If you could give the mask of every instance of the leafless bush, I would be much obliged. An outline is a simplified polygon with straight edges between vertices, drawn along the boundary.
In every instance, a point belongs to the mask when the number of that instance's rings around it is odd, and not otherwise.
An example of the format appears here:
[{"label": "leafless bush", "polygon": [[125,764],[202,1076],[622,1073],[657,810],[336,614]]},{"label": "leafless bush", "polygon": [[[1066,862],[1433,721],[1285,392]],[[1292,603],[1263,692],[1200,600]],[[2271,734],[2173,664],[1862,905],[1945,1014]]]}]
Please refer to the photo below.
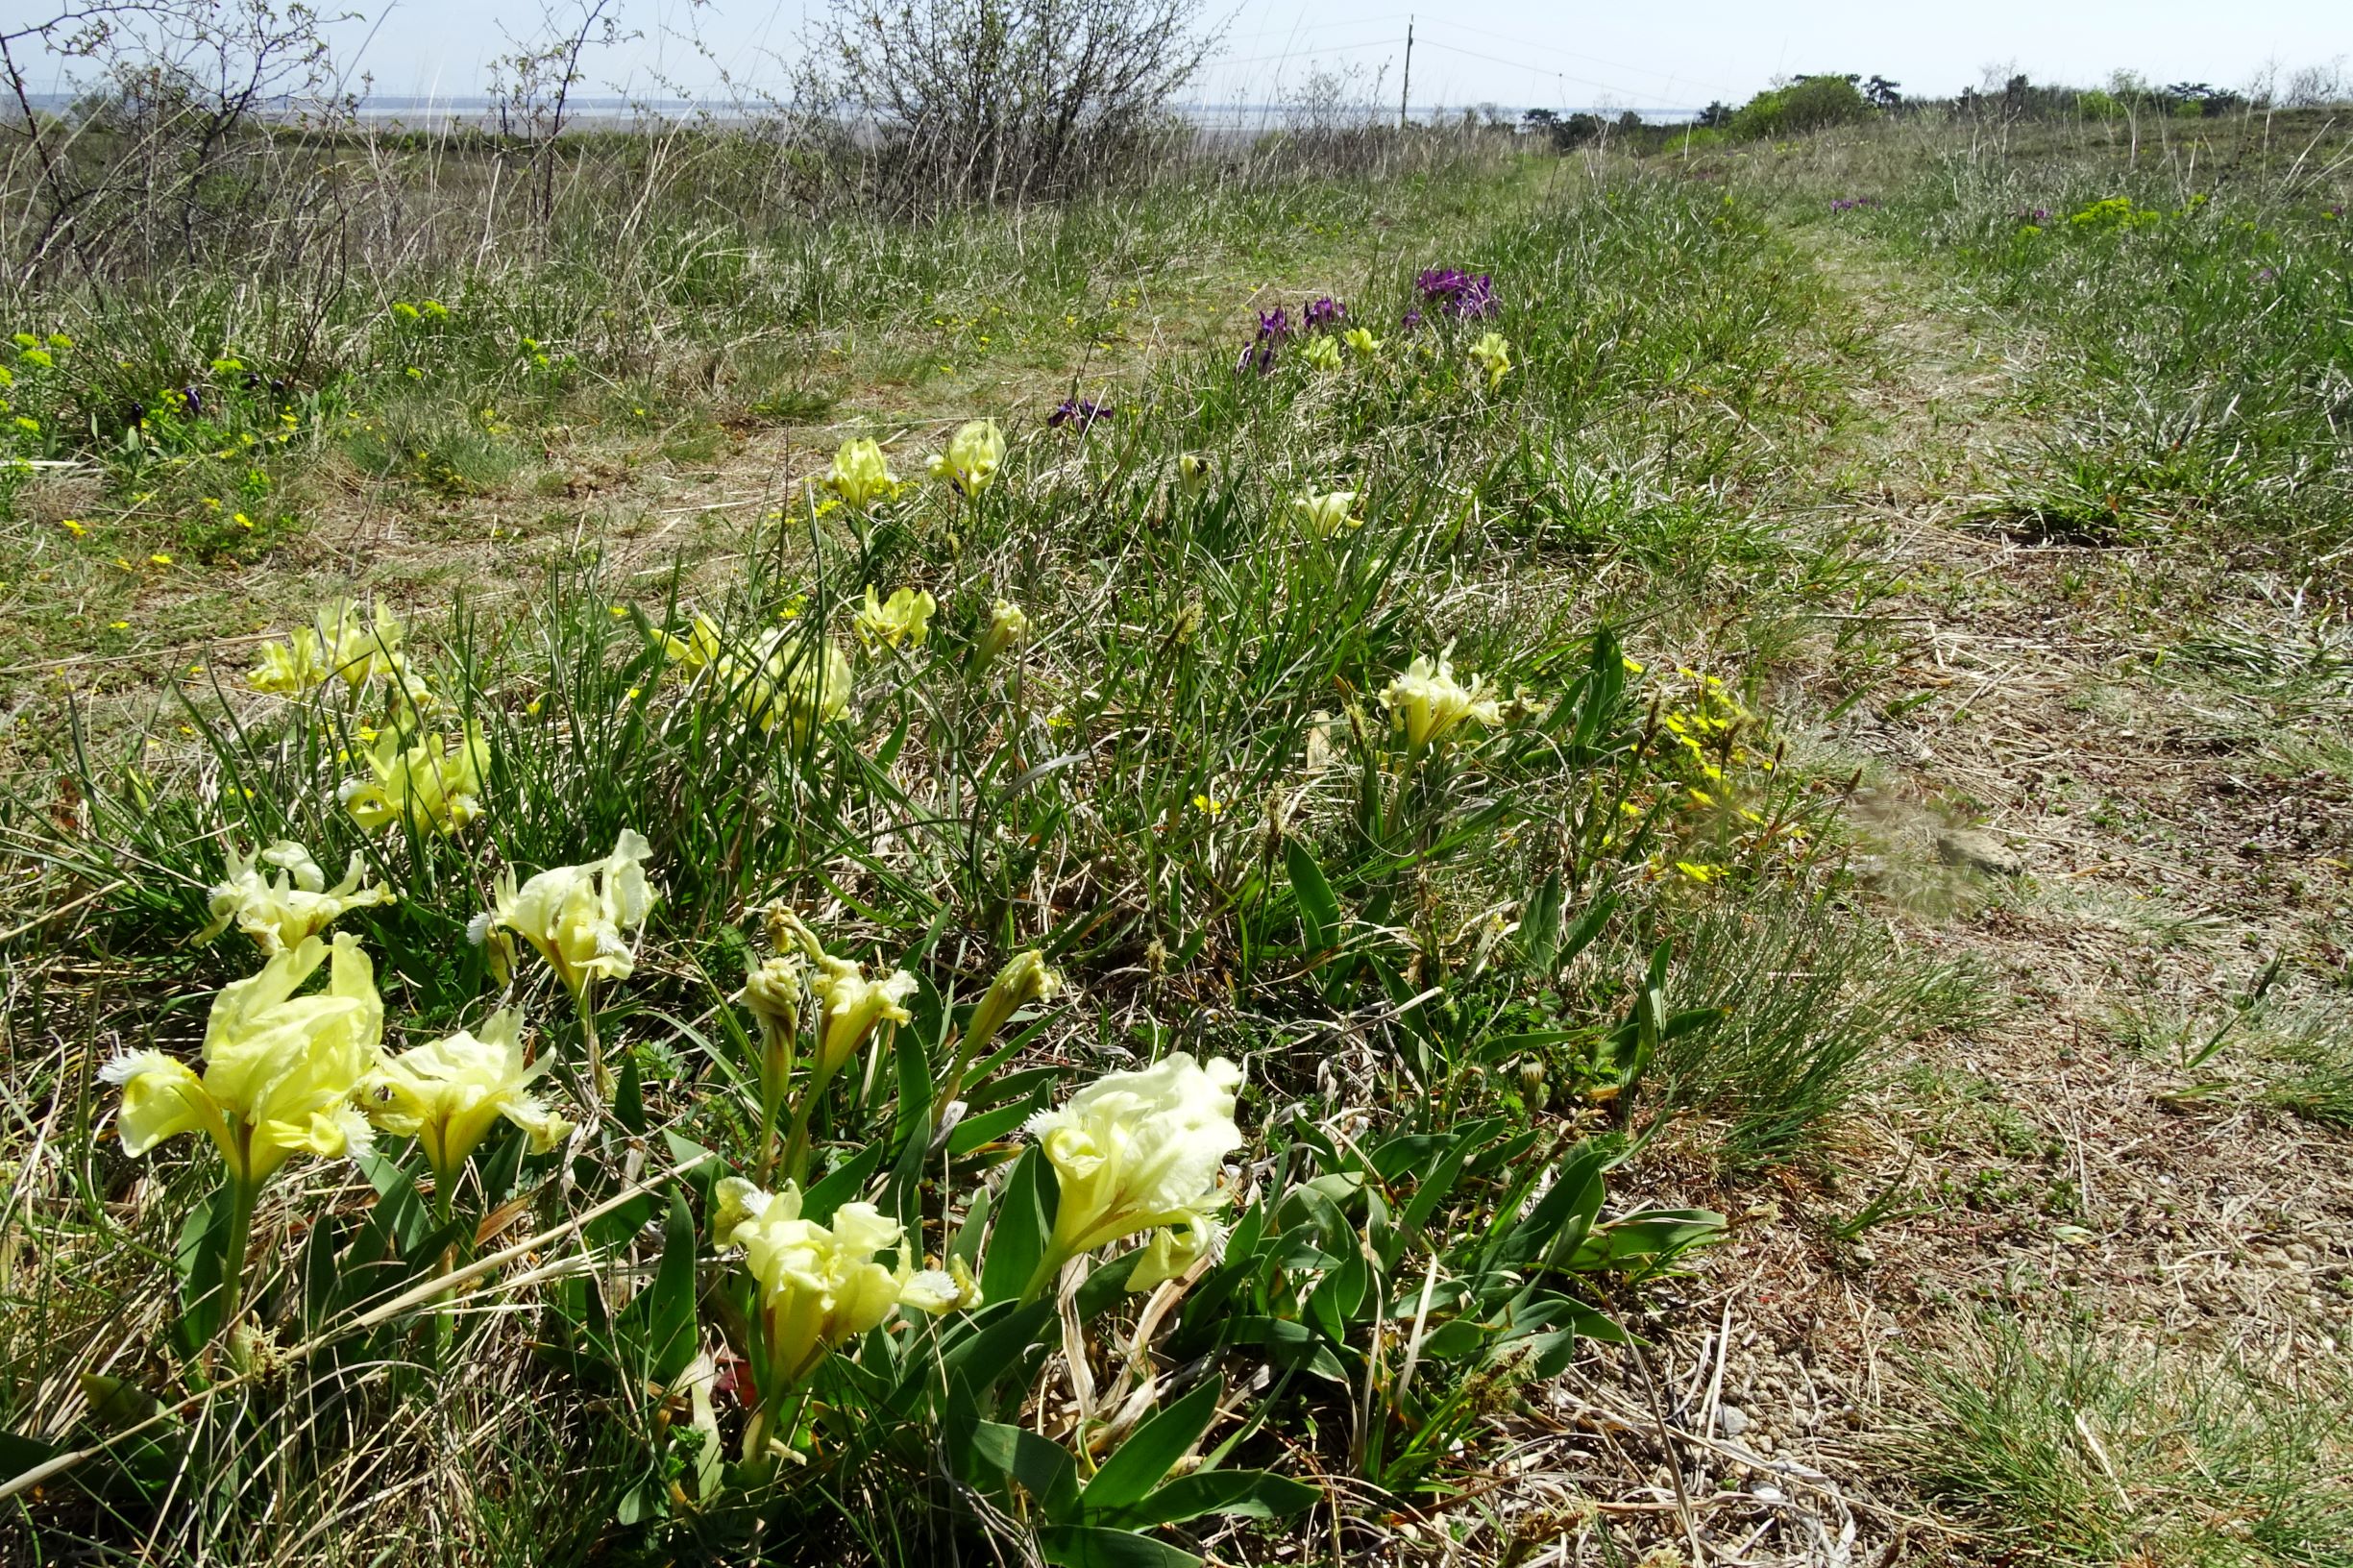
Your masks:
[{"label": "leafless bush", "polygon": [[[15,144],[10,165],[30,172],[12,213],[15,260],[29,278],[66,264],[94,280],[176,262],[197,264],[232,236],[250,253],[241,227],[265,223],[282,233],[308,233],[306,213],[332,196],[323,166],[291,161],[270,120],[314,130],[349,119],[352,102],[337,93],[320,14],[309,6],[260,0],[99,0],[0,34],[0,74],[9,94],[0,128]],[[30,61],[46,54],[85,67],[82,93],[62,114],[37,108],[23,71]]]},{"label": "leafless bush", "polygon": [[1222,35],[1201,27],[1202,0],[841,0],[821,32],[822,63],[809,77],[809,111],[865,148],[874,194],[897,209],[1060,196],[1099,184],[1135,166],[1173,132],[1167,104],[1197,73]]}]

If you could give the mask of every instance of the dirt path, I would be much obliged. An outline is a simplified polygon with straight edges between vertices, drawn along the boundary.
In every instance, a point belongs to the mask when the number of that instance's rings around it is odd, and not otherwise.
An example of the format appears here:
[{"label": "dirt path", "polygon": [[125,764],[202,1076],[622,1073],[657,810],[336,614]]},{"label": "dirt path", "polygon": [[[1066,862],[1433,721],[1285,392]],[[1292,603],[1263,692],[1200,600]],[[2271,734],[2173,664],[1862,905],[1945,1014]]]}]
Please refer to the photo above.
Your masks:
[{"label": "dirt path", "polygon": [[[1748,1213],[1709,1278],[1716,1335],[1681,1335],[1672,1371],[1690,1417],[1783,1469],[1810,1522],[1774,1536],[1797,1561],[1992,1560],[1997,1549],[1925,1518],[1900,1440],[1930,1417],[1937,1368],[1996,1384],[2016,1371],[2000,1350],[2009,1328],[2194,1388],[2218,1364],[2283,1380],[2353,1345],[2353,1139],[2281,1105],[2316,1082],[2348,1091],[2341,986],[2353,821],[2345,776],[2316,762],[2314,736],[2342,710],[2346,691],[2292,586],[2234,573],[2187,542],[2126,550],[2030,544],[1980,521],[2007,465],[2030,460],[2033,429],[2012,398],[2032,344],[1968,321],[1864,241],[1815,233],[1801,243],[1877,340],[1879,370],[1858,392],[1870,418],[1858,451],[1828,453],[1826,509],[1879,526],[1884,564],[1906,587],[1887,604],[1869,692],[1834,720],[1819,691],[1851,686],[1848,671],[1823,666],[1783,695],[1782,713],[1817,773],[1863,772],[1856,811],[1874,884],[1906,943],[1978,967],[1991,1021],[1969,1035],[1924,1043],[1875,1096],[1820,1182],[1794,1179]],[[2237,1005],[2276,955],[2282,967],[2264,1004],[2240,1017]],[[1755,1479],[1719,1454],[1702,1457],[1699,1480]],[[2072,1423],[2103,1471],[2112,1446],[2075,1410]],[[2211,1059],[2193,1059],[2235,1017]]]}]

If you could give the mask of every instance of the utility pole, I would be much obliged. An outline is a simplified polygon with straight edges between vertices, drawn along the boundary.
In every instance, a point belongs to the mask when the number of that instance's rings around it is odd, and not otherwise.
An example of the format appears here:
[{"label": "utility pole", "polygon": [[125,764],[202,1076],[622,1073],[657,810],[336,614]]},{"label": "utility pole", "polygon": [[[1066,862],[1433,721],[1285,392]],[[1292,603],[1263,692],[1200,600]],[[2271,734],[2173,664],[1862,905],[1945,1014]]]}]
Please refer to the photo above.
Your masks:
[{"label": "utility pole", "polygon": [[1407,127],[1409,99],[1411,55],[1412,51],[1414,19],[1409,13],[1401,92],[1399,128],[1401,132]]}]

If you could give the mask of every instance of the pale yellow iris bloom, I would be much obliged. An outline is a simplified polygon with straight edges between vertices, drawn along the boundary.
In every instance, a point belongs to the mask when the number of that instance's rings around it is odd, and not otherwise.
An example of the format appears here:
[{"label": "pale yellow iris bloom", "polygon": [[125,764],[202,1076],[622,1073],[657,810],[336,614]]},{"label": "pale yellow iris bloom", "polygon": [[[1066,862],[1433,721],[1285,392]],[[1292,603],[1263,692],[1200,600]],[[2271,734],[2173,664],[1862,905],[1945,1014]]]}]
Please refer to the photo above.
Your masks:
[{"label": "pale yellow iris bloom", "polygon": [[993,418],[967,423],[954,433],[944,451],[929,459],[929,472],[933,478],[946,479],[969,499],[991,484],[1005,456],[1006,447],[1003,437]]},{"label": "pale yellow iris bloom", "polygon": [[257,691],[290,697],[301,696],[338,677],[355,694],[373,675],[406,680],[407,671],[402,652],[403,629],[390,609],[379,600],[370,620],[363,621],[356,603],[348,598],[331,600],[318,610],[310,626],[297,628],[284,643],[270,643],[260,649],[260,661],[248,674],[248,684]]},{"label": "pale yellow iris bloom", "polygon": [[1319,538],[1329,539],[1342,530],[1361,527],[1363,519],[1354,514],[1360,499],[1360,493],[1351,489],[1296,497],[1292,502],[1293,516],[1302,528]]},{"label": "pale yellow iris bloom", "polygon": [[[877,1326],[901,1306],[935,1314],[979,1303],[969,1281],[939,1270],[914,1268],[902,1226],[869,1203],[845,1203],[825,1224],[800,1218],[801,1193],[794,1183],[772,1194],[735,1177],[719,1183],[714,1234],[720,1246],[743,1248],[748,1270],[759,1287],[771,1380],[788,1387],[807,1378],[830,1350]],[[879,1262],[879,1253],[897,1252],[895,1266]]]},{"label": "pale yellow iris bloom", "polygon": [[364,754],[370,774],[346,781],[337,797],[361,829],[372,832],[403,821],[417,831],[457,832],[481,815],[479,798],[489,763],[489,749],[479,722],[470,722],[448,743],[437,733],[404,746],[403,733],[392,728],[381,732]]},{"label": "pale yellow iris bloom", "polygon": [[654,634],[673,659],[715,683],[744,716],[766,733],[784,723],[795,740],[804,740],[815,725],[840,717],[847,708],[853,675],[847,657],[829,642],[814,648],[804,632],[772,627],[746,649],[728,643],[709,618],[698,614],[685,639],[662,631]]},{"label": "pale yellow iris bloom", "polygon": [[548,1070],[548,1061],[526,1065],[521,1040],[521,1014],[510,1007],[493,1014],[478,1036],[463,1029],[382,1061],[362,1090],[361,1101],[368,1118],[382,1132],[417,1138],[432,1169],[445,1180],[456,1172],[502,1117],[524,1131],[534,1153],[544,1153],[557,1145],[571,1130],[571,1122],[551,1112],[531,1091],[531,1084]]},{"label": "pale yellow iris bloom", "polygon": [[[364,856],[353,853],[343,880],[330,889],[324,872],[304,845],[292,841],[278,841],[257,854],[232,852],[224,881],[209,890],[210,922],[196,936],[197,943],[210,942],[233,924],[255,940],[265,955],[274,955],[317,934],[349,910],[395,902],[395,894],[381,886],[367,886]],[[275,879],[259,871],[262,863],[279,869]]]},{"label": "pale yellow iris bloom", "polygon": [[890,471],[883,449],[872,438],[858,438],[844,443],[837,452],[824,483],[848,505],[862,512],[876,503],[895,499],[903,485]]},{"label": "pale yellow iris bloom", "polygon": [[1462,723],[1474,722],[1492,728],[1505,722],[1501,705],[1493,695],[1483,693],[1480,677],[1474,676],[1467,687],[1455,679],[1449,656],[1443,651],[1434,662],[1425,656],[1415,658],[1404,674],[1394,678],[1379,696],[1396,726],[1405,732],[1409,750],[1417,753],[1446,738]]},{"label": "pale yellow iris bloom", "polygon": [[990,623],[975,648],[972,664],[974,673],[984,670],[1007,650],[1018,648],[1026,642],[1030,631],[1030,621],[1021,609],[1006,600],[998,599],[993,603]]},{"label": "pale yellow iris bloom", "polygon": [[887,600],[879,600],[873,585],[866,586],[864,604],[852,621],[858,635],[870,649],[880,646],[898,647],[920,647],[927,641],[930,619],[938,607],[931,593],[903,586],[894,591]]},{"label": "pale yellow iris bloom", "polygon": [[1488,331],[1477,340],[1469,350],[1469,356],[1487,373],[1489,390],[1496,387],[1513,366],[1507,340],[1498,332]]},{"label": "pale yellow iris bloom", "polygon": [[1216,1182],[1225,1156],[1243,1142],[1233,1115],[1242,1069],[1230,1060],[1215,1059],[1204,1066],[1180,1051],[1142,1070],[1114,1072],[1078,1090],[1063,1106],[1033,1117],[1028,1127],[1057,1175],[1060,1197],[1046,1262],[1053,1264],[1143,1231],[1183,1230],[1186,1247],[1209,1245],[1214,1235],[1214,1213],[1226,1200]]},{"label": "pale yellow iris bloom", "polygon": [[1304,361],[1311,369],[1320,372],[1337,372],[1342,368],[1343,360],[1339,342],[1329,336],[1317,336],[1309,341],[1303,351]]},{"label": "pale yellow iris bloom", "polygon": [[821,1025],[816,1074],[820,1086],[849,1060],[866,1039],[884,1023],[895,1025],[911,1022],[911,1016],[902,1003],[919,989],[916,977],[901,969],[880,979],[867,980],[860,962],[825,955],[810,984]]},{"label": "pale yellow iris bloom", "polygon": [[494,908],[469,924],[470,938],[490,947],[493,967],[503,974],[512,968],[504,932],[521,936],[542,955],[576,1001],[593,980],[626,978],[634,969],[634,949],[624,934],[640,926],[660,894],[645,875],[644,864],[651,852],[648,840],[632,829],[622,829],[612,853],[598,862],[548,869],[517,886],[512,867],[502,870],[494,894]]},{"label": "pale yellow iris bloom", "polygon": [[1366,328],[1355,327],[1342,330],[1341,337],[1348,347],[1361,357],[1369,360],[1379,358],[1384,344]]},{"label": "pale yellow iris bloom", "polygon": [[[298,1152],[334,1159],[369,1147],[370,1128],[352,1097],[378,1063],[383,1013],[367,956],[353,936],[337,935],[331,944],[315,935],[271,958],[258,973],[222,988],[212,1005],[202,1048],[203,1073],[158,1050],[126,1055],[106,1066],[101,1077],[122,1089],[117,1127],[126,1153],[136,1156],[182,1133],[203,1133],[215,1142],[235,1180],[250,1193]],[[331,965],[328,985],[317,993],[295,993],[322,964]]]},{"label": "pale yellow iris bloom", "polygon": [[1208,456],[1192,453],[1183,453],[1178,457],[1176,466],[1178,486],[1183,494],[1189,499],[1196,499],[1205,492],[1213,476],[1213,464]]}]

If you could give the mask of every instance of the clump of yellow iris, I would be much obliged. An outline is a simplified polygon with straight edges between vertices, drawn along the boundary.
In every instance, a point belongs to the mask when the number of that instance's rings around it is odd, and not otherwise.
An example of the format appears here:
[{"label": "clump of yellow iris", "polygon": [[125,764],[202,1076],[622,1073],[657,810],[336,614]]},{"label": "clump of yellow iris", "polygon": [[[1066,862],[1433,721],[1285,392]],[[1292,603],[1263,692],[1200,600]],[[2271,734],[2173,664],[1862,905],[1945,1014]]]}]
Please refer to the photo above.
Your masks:
[{"label": "clump of yellow iris", "polygon": [[838,450],[823,483],[847,504],[863,513],[876,503],[895,499],[903,484],[890,470],[883,449],[872,438],[859,438],[845,442]]},{"label": "clump of yellow iris", "polygon": [[261,648],[259,661],[246,678],[255,691],[298,698],[332,679],[341,679],[355,694],[373,675],[405,679],[407,672],[402,651],[403,628],[388,607],[379,601],[369,619],[363,620],[355,602],[348,598],[331,600],[316,612],[312,625],[297,628],[284,643],[270,643]]},{"label": "clump of yellow iris", "polygon": [[1003,437],[993,418],[968,422],[953,434],[944,451],[929,459],[930,475],[954,484],[967,498],[974,497],[992,482],[1005,456],[1006,447]]},{"label": "clump of yellow iris", "polygon": [[468,722],[456,736],[427,735],[409,745],[401,730],[387,729],[380,733],[364,754],[370,772],[344,782],[337,794],[342,806],[363,830],[373,832],[402,821],[415,831],[454,834],[481,815],[480,796],[489,765],[489,749],[479,722]]},{"label": "clump of yellow iris", "polygon": [[1414,659],[1404,674],[1394,678],[1379,695],[1397,727],[1405,732],[1409,751],[1416,755],[1448,738],[1459,725],[1474,722],[1492,728],[1505,722],[1501,705],[1494,696],[1483,693],[1481,679],[1475,675],[1466,687],[1455,678],[1448,653],[1442,652],[1434,662],[1425,655]]},{"label": "clump of yellow iris", "polygon": [[[916,1269],[902,1226],[867,1202],[845,1203],[823,1223],[802,1217],[802,1192],[791,1182],[772,1194],[736,1177],[719,1183],[713,1230],[720,1247],[740,1247],[758,1297],[752,1369],[760,1402],[743,1436],[745,1460],[766,1463],[773,1421],[782,1400],[809,1377],[831,1351],[880,1324],[901,1307],[935,1315],[980,1302],[968,1272]],[[895,1251],[895,1264],[882,1263],[880,1254]]]},{"label": "clump of yellow iris", "polygon": [[[319,933],[347,911],[396,901],[394,893],[384,887],[365,885],[365,859],[355,851],[342,880],[330,889],[324,873],[303,844],[281,840],[257,853],[232,851],[224,880],[209,890],[210,922],[195,937],[198,943],[210,941],[233,924],[255,940],[265,955],[273,955]],[[274,879],[260,871],[263,864],[279,869]]]},{"label": "clump of yellow iris", "polygon": [[847,708],[853,675],[847,657],[829,642],[815,642],[810,634],[788,628],[770,628],[747,648],[729,642],[706,616],[697,615],[685,638],[656,631],[655,638],[675,662],[715,685],[744,717],[767,734],[783,723],[796,742],[805,740],[816,725],[839,718]]},{"label": "clump of yellow iris", "polygon": [[852,622],[859,636],[870,649],[878,647],[921,647],[927,640],[930,620],[938,607],[931,593],[904,586],[894,591],[887,600],[878,600],[875,588],[870,583],[865,588],[864,604]]}]

